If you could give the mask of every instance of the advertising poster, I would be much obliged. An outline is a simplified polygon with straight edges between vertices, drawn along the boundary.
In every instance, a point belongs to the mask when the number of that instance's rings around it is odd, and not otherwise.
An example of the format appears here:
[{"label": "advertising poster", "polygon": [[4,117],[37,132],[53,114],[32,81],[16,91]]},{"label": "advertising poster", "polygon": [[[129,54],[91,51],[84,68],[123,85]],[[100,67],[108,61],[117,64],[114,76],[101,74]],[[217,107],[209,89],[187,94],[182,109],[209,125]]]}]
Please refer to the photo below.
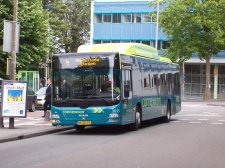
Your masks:
[{"label": "advertising poster", "polygon": [[3,81],[2,84],[2,98],[1,103],[2,101],[1,117],[26,117],[26,106],[27,88],[27,84],[26,82],[14,81]]}]

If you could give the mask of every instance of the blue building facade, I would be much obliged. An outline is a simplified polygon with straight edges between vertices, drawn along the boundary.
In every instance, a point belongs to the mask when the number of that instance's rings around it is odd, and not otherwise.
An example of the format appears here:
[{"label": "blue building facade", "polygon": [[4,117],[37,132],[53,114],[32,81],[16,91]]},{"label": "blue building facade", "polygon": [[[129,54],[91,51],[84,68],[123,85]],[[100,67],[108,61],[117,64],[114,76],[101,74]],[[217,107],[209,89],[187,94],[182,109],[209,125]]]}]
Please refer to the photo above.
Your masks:
[{"label": "blue building facade", "polygon": [[[157,48],[160,54],[162,49],[164,49],[167,47],[166,36],[159,28],[157,37],[156,35],[157,28],[156,25],[156,18],[150,17],[149,12],[154,10],[154,8],[149,6],[149,0],[93,0],[91,7],[91,27],[90,44],[109,43],[134,42],[146,44],[155,47],[157,42]],[[193,58],[185,62],[183,66],[184,74],[185,81],[183,89],[184,97],[202,97],[204,93],[205,83],[205,61],[201,61],[196,54],[193,54]],[[221,51],[218,55],[211,58],[211,97],[215,99],[220,98],[225,98],[225,51]],[[214,70],[216,70],[217,74],[218,75],[214,75]],[[166,6],[160,6],[160,8],[164,8]]]},{"label": "blue building facade", "polygon": [[[142,1],[134,0],[126,0],[120,1],[116,0],[112,1],[108,0],[96,0],[92,2],[92,21],[91,19],[92,24],[91,35],[92,35],[91,42],[95,44],[99,43],[120,42],[134,42],[143,43],[148,45],[155,46],[156,40],[156,18],[149,17],[149,11],[154,10],[148,6],[149,0],[140,0]],[[158,43],[158,49],[166,48],[165,36],[160,29],[158,35],[157,39]]]}]

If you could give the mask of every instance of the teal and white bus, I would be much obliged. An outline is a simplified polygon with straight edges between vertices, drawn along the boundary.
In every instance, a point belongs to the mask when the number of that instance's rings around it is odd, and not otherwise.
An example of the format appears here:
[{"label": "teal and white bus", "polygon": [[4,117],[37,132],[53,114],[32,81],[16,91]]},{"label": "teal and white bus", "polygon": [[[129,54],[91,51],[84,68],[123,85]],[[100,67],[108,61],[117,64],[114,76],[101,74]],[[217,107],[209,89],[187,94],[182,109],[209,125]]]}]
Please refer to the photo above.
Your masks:
[{"label": "teal and white bus", "polygon": [[52,58],[52,83],[53,88],[52,105],[51,111],[52,115],[52,126],[63,125],[74,125],[77,130],[82,130],[87,126],[122,125],[130,124],[133,130],[137,130],[143,121],[161,117],[166,122],[170,121],[171,115],[175,114],[181,110],[180,82],[179,73],[179,66],[171,62],[169,59],[158,56],[157,50],[147,45],[136,43],[111,43],[105,44],[83,45],[79,47],[77,53],[55,54]]}]

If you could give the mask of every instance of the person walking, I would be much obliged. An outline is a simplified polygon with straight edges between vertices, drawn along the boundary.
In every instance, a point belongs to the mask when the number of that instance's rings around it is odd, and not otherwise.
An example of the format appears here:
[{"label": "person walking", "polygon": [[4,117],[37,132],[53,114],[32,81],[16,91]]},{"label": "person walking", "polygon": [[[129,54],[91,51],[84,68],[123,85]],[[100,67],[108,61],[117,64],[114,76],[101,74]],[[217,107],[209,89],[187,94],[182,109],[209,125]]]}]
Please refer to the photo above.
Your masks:
[{"label": "person walking", "polygon": [[51,110],[51,89],[52,91],[51,87],[52,87],[51,83],[51,79],[49,77],[47,80],[47,87],[45,96],[44,111],[44,116],[41,117],[45,117],[46,115],[46,111],[48,110],[48,106],[49,106]]}]

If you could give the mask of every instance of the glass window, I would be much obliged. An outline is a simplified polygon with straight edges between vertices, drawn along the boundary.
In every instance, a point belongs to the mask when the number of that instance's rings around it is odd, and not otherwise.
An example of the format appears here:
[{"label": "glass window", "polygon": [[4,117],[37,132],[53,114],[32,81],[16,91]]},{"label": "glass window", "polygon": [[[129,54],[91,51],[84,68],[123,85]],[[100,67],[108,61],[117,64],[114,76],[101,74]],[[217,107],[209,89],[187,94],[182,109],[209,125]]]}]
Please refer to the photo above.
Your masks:
[{"label": "glass window", "polygon": [[151,16],[150,18],[149,14],[142,14],[142,22],[151,22]]},{"label": "glass window", "polygon": [[103,22],[106,23],[111,23],[111,14],[104,14],[103,17]]},{"label": "glass window", "polygon": [[121,14],[113,14],[113,23],[121,23]]},{"label": "glass window", "polygon": [[152,18],[152,22],[156,22],[156,16],[155,16],[153,17]]},{"label": "glass window", "polygon": [[142,41],[142,44],[145,44],[150,46],[150,41]]},{"label": "glass window", "polygon": [[132,23],[140,23],[141,21],[141,15],[139,14],[132,14]]},{"label": "glass window", "polygon": [[120,43],[120,40],[112,40],[112,43]]},{"label": "glass window", "polygon": [[94,44],[101,44],[101,40],[94,40]]},{"label": "glass window", "polygon": [[192,65],[192,74],[198,74],[199,76],[200,72],[200,66],[198,65]]},{"label": "glass window", "polygon": [[123,14],[122,17],[122,22],[125,23],[131,22],[131,14]]},{"label": "glass window", "polygon": [[106,40],[102,40],[102,43],[110,43],[112,41]]},{"label": "glass window", "polygon": [[171,45],[166,41],[162,41],[162,49],[165,49],[169,47]]},{"label": "glass window", "polygon": [[140,43],[140,40],[131,40],[132,43]]},{"label": "glass window", "polygon": [[95,23],[101,23],[102,21],[102,14],[95,14]]}]

